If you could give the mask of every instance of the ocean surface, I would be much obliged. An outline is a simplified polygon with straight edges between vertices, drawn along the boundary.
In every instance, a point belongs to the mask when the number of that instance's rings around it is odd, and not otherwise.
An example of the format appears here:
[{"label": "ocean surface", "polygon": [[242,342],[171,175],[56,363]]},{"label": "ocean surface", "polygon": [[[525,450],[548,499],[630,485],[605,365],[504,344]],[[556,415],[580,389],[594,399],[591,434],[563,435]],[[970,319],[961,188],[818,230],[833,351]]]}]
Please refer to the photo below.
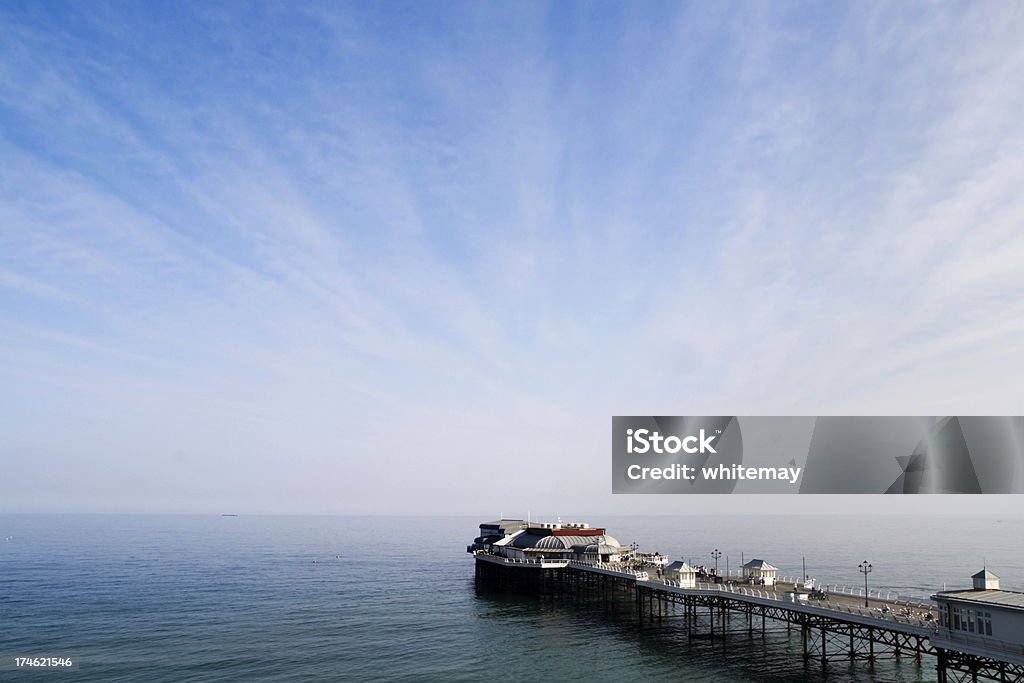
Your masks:
[{"label": "ocean surface", "polygon": [[[402,517],[0,515],[0,652],[5,656],[75,655],[80,668],[66,671],[0,671],[1,681],[491,681],[495,680],[680,681],[823,681],[821,666],[799,657],[800,639],[779,633],[727,641],[687,640],[675,626],[641,625],[628,607],[613,609],[490,592],[475,585],[473,559],[465,550],[484,518]],[[615,517],[584,519],[626,543],[708,565],[712,548],[722,549],[721,570],[757,556],[779,566],[781,574],[799,576],[803,556],[809,573],[823,583],[863,585],[856,564],[865,559],[872,563],[871,588],[925,595],[937,589],[964,586],[983,563],[1001,577],[1004,588],[1024,590],[1024,551],[1020,520],[979,517],[687,517]],[[933,663],[895,662],[830,664],[828,681],[935,681]]]}]

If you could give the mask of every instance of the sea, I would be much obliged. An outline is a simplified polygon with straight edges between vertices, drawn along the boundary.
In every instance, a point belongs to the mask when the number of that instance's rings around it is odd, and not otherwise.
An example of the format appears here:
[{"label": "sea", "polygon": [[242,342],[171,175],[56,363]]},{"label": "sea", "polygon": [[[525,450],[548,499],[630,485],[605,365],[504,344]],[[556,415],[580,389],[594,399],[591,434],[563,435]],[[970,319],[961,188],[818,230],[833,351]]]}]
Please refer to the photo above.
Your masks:
[{"label": "sea", "polygon": [[[2,515],[0,529],[0,681],[152,682],[211,681],[567,681],[936,681],[934,662],[912,660],[828,664],[827,673],[817,661],[803,661],[798,634],[735,635],[726,640],[688,639],[676,622],[650,624],[627,607],[499,593],[475,583],[473,558],[465,550],[487,517]],[[822,584],[863,586],[858,563],[870,561],[869,589],[925,596],[936,590],[970,586],[970,576],[985,566],[1001,577],[1003,589],[1024,590],[1024,552],[1020,519],[962,516],[851,517],[829,516],[720,515],[593,518],[582,520],[605,528],[622,543],[711,566],[713,549],[721,550],[720,572],[756,557],[778,566],[782,575],[799,576],[804,569]],[[32,657],[72,657],[75,668],[43,671],[11,668],[8,659]]]}]

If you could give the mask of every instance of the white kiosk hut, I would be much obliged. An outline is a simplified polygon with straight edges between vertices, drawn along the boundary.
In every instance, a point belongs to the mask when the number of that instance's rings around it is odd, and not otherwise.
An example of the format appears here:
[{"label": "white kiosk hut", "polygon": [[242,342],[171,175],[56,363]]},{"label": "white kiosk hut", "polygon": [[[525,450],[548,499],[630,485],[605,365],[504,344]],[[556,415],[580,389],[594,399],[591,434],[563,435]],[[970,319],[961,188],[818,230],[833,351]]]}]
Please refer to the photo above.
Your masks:
[{"label": "white kiosk hut", "polygon": [[684,561],[677,561],[668,565],[664,570],[664,574],[667,579],[682,588],[694,588],[696,585],[696,570]]},{"label": "white kiosk hut", "polygon": [[742,566],[743,574],[748,583],[757,585],[774,586],[776,582],[778,568],[761,559],[753,559]]},{"label": "white kiosk hut", "polygon": [[999,577],[985,568],[972,576],[973,588],[975,591],[984,590],[1000,590]]}]

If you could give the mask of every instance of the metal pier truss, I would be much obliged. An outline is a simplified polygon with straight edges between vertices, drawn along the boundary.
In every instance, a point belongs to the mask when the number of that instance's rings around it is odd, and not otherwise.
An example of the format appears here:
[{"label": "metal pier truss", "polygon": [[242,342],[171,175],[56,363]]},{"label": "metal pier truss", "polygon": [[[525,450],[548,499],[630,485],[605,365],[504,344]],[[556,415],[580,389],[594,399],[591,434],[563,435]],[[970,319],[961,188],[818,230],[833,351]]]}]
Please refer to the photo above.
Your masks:
[{"label": "metal pier truss", "polygon": [[498,589],[544,595],[611,602],[616,599],[633,599],[639,623],[661,622],[666,626],[684,630],[688,637],[720,639],[725,649],[732,638],[784,630],[800,638],[802,656],[827,668],[830,662],[873,661],[884,659],[911,658],[920,665],[924,655],[935,659],[938,683],[997,681],[1004,683],[1024,683],[1024,646],[1019,656],[1008,656],[1006,661],[931,645],[935,622],[897,617],[836,603],[798,600],[780,591],[729,588],[705,583],[689,589],[646,579],[645,574],[575,561],[514,562],[478,553],[476,564],[476,578]]}]

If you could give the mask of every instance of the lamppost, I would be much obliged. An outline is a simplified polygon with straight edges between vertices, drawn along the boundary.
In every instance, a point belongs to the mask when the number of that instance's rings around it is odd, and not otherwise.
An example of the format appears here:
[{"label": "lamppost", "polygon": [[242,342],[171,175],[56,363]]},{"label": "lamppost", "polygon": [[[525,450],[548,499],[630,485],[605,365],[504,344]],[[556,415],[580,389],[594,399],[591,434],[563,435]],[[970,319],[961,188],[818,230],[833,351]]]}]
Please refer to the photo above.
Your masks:
[{"label": "lamppost", "polygon": [[721,551],[716,548],[712,551],[711,555],[715,561],[715,574],[717,578],[718,572],[718,560],[722,555]]},{"label": "lamppost", "polygon": [[864,576],[864,601],[865,607],[869,607],[868,596],[868,575],[872,570],[872,565],[865,560],[860,564],[858,566],[859,570]]}]

